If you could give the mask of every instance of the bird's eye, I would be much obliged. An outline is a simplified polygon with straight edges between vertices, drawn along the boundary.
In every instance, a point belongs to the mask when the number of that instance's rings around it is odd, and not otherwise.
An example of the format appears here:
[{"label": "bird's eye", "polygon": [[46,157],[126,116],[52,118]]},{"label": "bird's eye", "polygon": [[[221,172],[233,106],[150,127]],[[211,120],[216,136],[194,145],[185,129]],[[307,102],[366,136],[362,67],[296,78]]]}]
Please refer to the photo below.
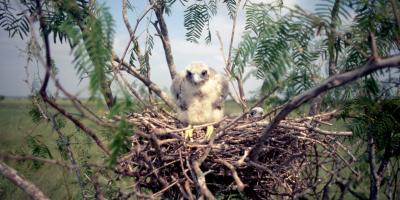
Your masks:
[{"label": "bird's eye", "polygon": [[187,77],[192,77],[192,73],[189,71],[187,71]]},{"label": "bird's eye", "polygon": [[206,76],[207,74],[207,70],[203,70],[201,73],[202,76]]}]

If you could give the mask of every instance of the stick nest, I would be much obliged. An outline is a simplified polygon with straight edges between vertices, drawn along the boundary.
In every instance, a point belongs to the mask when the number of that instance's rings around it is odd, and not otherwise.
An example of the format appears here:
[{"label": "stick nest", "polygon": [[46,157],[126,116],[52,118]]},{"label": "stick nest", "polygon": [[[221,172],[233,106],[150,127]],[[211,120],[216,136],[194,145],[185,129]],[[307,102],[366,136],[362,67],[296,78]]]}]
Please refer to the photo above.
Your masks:
[{"label": "stick nest", "polygon": [[310,177],[304,176],[304,170],[312,164],[310,157],[316,143],[329,148],[334,138],[315,127],[319,124],[324,123],[332,118],[336,112],[327,113],[316,116],[295,118],[283,120],[270,136],[256,161],[252,161],[249,156],[249,152],[259,139],[274,113],[270,113],[260,118],[252,119],[241,117],[232,118],[228,117],[214,125],[215,141],[209,142],[204,139],[206,125],[200,126],[194,126],[195,130],[192,141],[185,140],[182,135],[185,129],[179,121],[171,114],[163,110],[131,114],[128,118],[129,122],[134,124],[137,128],[133,137],[130,152],[119,159],[116,170],[120,175],[134,177],[136,183],[133,187],[133,191],[145,193],[151,190],[152,197],[160,197],[176,199],[180,198],[195,199],[201,197],[212,198],[221,195],[235,195],[255,199],[267,199],[274,195],[294,197],[300,194],[308,187]]}]

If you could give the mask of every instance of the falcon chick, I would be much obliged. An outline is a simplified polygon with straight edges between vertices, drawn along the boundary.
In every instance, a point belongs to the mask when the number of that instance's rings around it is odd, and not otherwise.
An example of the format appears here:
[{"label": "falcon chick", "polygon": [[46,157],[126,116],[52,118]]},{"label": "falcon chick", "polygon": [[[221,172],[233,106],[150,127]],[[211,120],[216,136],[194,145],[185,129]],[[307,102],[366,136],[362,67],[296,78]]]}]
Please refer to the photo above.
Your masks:
[{"label": "falcon chick", "polygon": [[[184,71],[176,75],[171,86],[171,91],[175,99],[177,106],[177,118],[182,122],[190,126],[207,123],[216,122],[222,119],[224,113],[223,109],[224,105],[224,101],[227,96],[229,91],[228,82],[225,77],[218,73],[213,69],[202,63],[195,62],[186,67]],[[209,139],[213,131],[213,126],[208,126],[207,129],[206,138]],[[194,129],[190,129],[185,132],[185,138],[190,137]]]},{"label": "falcon chick", "polygon": [[264,109],[261,107],[256,107],[252,109],[251,110],[249,114],[249,117],[252,118],[258,118],[263,116],[264,114]]}]

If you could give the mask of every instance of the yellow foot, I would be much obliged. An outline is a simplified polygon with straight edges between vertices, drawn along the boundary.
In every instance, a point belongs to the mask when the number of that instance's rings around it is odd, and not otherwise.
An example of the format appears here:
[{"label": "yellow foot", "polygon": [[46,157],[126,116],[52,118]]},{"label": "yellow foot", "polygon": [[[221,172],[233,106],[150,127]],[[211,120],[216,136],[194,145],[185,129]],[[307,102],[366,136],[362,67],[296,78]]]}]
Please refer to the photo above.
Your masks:
[{"label": "yellow foot", "polygon": [[209,126],[207,126],[207,128],[205,138],[206,140],[210,140],[214,131],[214,127],[211,125]]},{"label": "yellow foot", "polygon": [[193,134],[194,129],[193,129],[191,125],[190,125],[186,128],[190,128],[184,131],[184,136],[183,136],[185,140],[189,139],[192,140]]}]

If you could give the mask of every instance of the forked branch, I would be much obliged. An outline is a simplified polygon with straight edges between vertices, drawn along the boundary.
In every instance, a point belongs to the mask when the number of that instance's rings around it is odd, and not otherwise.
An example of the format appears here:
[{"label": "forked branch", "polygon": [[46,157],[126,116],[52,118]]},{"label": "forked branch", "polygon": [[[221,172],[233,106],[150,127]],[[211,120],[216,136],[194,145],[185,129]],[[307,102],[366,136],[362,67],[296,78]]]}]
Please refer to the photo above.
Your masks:
[{"label": "forked branch", "polygon": [[154,0],[149,0],[151,4],[155,5],[153,8],[157,18],[157,23],[153,23],[159,35],[163,46],[166,59],[170,74],[172,80],[175,76],[177,74],[176,70],[176,66],[173,59],[172,50],[169,37],[167,26],[164,19],[163,14],[163,8],[158,5],[154,3]]},{"label": "forked branch", "polygon": [[122,63],[121,68],[130,74],[137,78],[151,90],[159,96],[170,108],[175,109],[175,105],[171,99],[170,99],[169,95],[164,92],[161,88],[149,79],[146,77],[142,75],[132,67],[132,66],[125,62],[121,61],[121,59],[116,56],[114,56],[113,60],[118,63]]},{"label": "forked branch", "polygon": [[279,122],[285,118],[289,113],[303,104],[322,93],[337,87],[341,86],[365,76],[374,72],[381,69],[393,67],[400,68],[400,55],[396,55],[385,59],[377,60],[374,62],[369,62],[364,66],[348,72],[332,76],[319,85],[291,99],[282,109],[272,120],[270,124],[267,125],[262,135],[259,140],[254,147],[249,157],[255,162],[258,158],[258,154],[268,139],[271,132],[278,126]]},{"label": "forked branch", "polygon": [[[96,142],[96,143],[107,155],[111,155],[111,154],[107,147],[90,128],[84,125],[81,121],[76,118],[70,113],[68,112],[54,101],[50,99],[46,92],[51,72],[52,66],[52,60],[50,52],[51,52],[50,47],[49,39],[49,35],[45,33],[43,36],[43,40],[45,47],[45,61],[44,66],[46,71],[45,73],[45,77],[39,92],[44,102],[45,102],[55,109],[72,122],[83,131]],[[42,14],[42,9],[41,5],[40,0],[36,0],[40,25],[40,28],[44,30],[46,26],[44,18]],[[35,36],[33,28],[33,24],[30,24],[32,32],[33,39]]]}]

